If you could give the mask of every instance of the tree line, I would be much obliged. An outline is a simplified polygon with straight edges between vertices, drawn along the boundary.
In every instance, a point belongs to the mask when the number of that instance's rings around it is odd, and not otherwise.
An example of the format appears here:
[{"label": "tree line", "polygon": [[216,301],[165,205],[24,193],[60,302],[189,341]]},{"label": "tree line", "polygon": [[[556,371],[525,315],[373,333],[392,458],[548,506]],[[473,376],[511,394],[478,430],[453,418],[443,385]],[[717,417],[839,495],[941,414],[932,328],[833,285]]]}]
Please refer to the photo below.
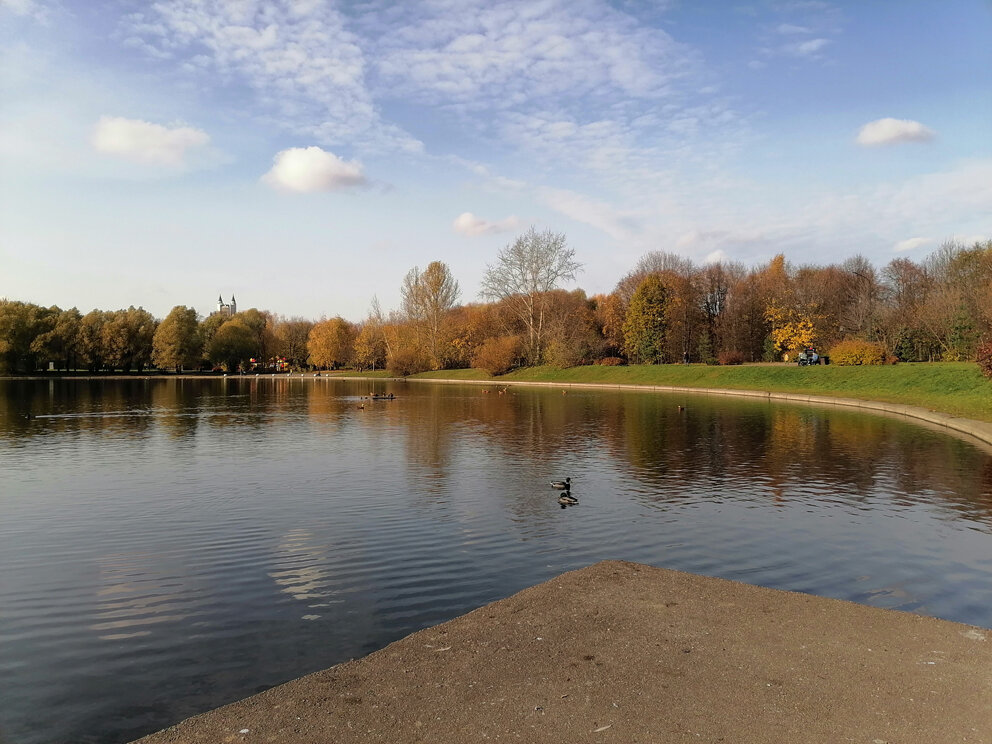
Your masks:
[{"label": "tree line", "polygon": [[609,294],[589,296],[581,289],[565,290],[583,268],[562,233],[531,229],[505,247],[484,274],[479,301],[460,304],[460,289],[448,266],[439,261],[409,270],[402,282],[400,307],[384,314],[375,298],[366,318],[356,323],[337,317],[315,321],[297,317],[289,318],[254,308],[231,315],[218,312],[201,318],[193,308],[178,305],[160,322],[141,307],[87,313],[0,299],[0,372],[25,373],[52,366],[58,370],[129,371],[155,367],[169,370],[388,369],[397,374],[472,366],[498,375],[520,366],[695,362],[728,364],[786,359],[811,345],[826,351],[868,344],[881,351],[872,358],[908,361],[975,360],[992,329],[992,241],[967,246],[949,240],[919,263],[901,256],[878,269],[860,255],[827,266],[794,265],[778,254],[766,264],[749,267],[733,262],[698,264],[674,253],[648,252]]}]

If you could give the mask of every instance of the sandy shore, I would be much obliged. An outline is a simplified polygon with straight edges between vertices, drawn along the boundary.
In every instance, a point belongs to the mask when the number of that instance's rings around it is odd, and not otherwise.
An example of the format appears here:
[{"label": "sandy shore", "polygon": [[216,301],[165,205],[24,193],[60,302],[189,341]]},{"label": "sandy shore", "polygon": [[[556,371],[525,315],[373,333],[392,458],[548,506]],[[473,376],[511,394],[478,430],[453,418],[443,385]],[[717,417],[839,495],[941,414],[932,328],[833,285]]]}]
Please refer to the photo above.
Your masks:
[{"label": "sandy shore", "polygon": [[559,743],[586,742],[838,742],[891,743],[992,742],[992,631],[925,617],[622,562],[604,562],[559,577],[435,627],[411,635],[367,657],[342,664],[191,719],[140,740],[146,744],[201,742],[276,742],[288,744],[367,742],[430,742],[440,744],[487,741]]}]

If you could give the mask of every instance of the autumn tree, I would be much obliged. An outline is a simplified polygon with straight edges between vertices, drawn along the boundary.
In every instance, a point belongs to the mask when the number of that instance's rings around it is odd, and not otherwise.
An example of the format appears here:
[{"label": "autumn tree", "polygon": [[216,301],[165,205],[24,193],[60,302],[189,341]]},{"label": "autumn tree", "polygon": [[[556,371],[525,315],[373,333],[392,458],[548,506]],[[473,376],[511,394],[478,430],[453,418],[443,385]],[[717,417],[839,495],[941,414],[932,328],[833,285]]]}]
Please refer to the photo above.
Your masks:
[{"label": "autumn tree", "polygon": [[58,362],[60,367],[67,372],[75,366],[79,343],[79,335],[82,316],[76,307],[65,310],[60,310],[56,307],[51,307],[51,323],[49,328],[37,336],[32,343],[32,349],[46,361]]},{"label": "autumn tree", "polygon": [[223,365],[228,372],[233,372],[247,365],[248,361],[256,352],[257,336],[255,331],[236,316],[224,320],[212,335],[205,348],[205,353],[208,359],[215,365]]},{"label": "autumn tree", "polygon": [[230,316],[219,312],[215,312],[203,319],[200,323],[199,331],[206,355],[206,349],[209,345],[215,333],[222,325],[230,320]]},{"label": "autumn tree", "polygon": [[103,368],[102,328],[107,316],[102,310],[95,309],[82,316],[79,327],[79,334],[77,339],[79,359],[91,373]]},{"label": "autumn tree", "polygon": [[472,366],[472,361],[478,348],[489,339],[516,336],[522,331],[523,327],[518,318],[503,301],[496,303],[472,303],[454,308],[449,315],[452,357],[453,364],[463,367]]},{"label": "autumn tree", "polygon": [[582,265],[574,259],[575,251],[567,247],[565,235],[548,230],[539,233],[532,226],[529,231],[504,248],[500,253],[495,264],[488,266],[482,281],[481,293],[483,297],[507,302],[526,328],[526,354],[529,364],[539,364],[542,358],[548,293],[557,288],[561,282],[573,280]]},{"label": "autumn tree", "polygon": [[597,328],[594,304],[586,296],[584,290],[578,289],[571,292],[556,290],[550,293],[548,298],[545,324],[547,341],[545,351],[546,362],[561,369],[589,362],[592,358],[599,355],[604,345]]},{"label": "autumn tree", "polygon": [[38,366],[40,347],[35,343],[37,338],[52,331],[60,311],[57,307],[47,308],[31,303],[0,299],[0,370],[8,372],[30,372],[35,370]]},{"label": "autumn tree", "polygon": [[636,363],[659,363],[665,361],[664,357],[667,338],[667,308],[670,298],[670,290],[661,277],[655,274],[649,274],[642,281],[630,300],[624,325],[624,350],[627,358]]},{"label": "autumn tree", "polygon": [[132,306],[128,308],[105,313],[103,322],[100,328],[100,342],[103,362],[108,368],[129,371],[133,369],[141,369],[151,362],[152,343],[157,324],[153,316],[142,308]]},{"label": "autumn tree", "polygon": [[446,349],[444,321],[448,313],[454,306],[460,293],[458,285],[451,274],[447,265],[439,261],[433,261],[422,273],[418,266],[410,270],[404,279],[401,289],[404,312],[412,326],[418,342],[423,346],[433,369],[439,369],[445,366]]},{"label": "autumn tree", "polygon": [[361,323],[356,336],[354,362],[359,369],[373,369],[385,367],[391,351],[391,346],[389,337],[385,331],[386,324],[377,297],[373,296],[368,315],[365,320]]},{"label": "autumn tree", "polygon": [[844,335],[853,335],[868,340],[875,341],[878,334],[881,298],[882,293],[878,273],[873,265],[863,256],[857,255],[845,260],[840,267],[846,276],[845,301],[838,320]]},{"label": "autumn tree", "polygon": [[308,340],[309,361],[315,366],[326,369],[332,369],[350,364],[354,356],[354,347],[356,335],[354,325],[340,317],[324,319],[314,325],[310,332]]},{"label": "autumn tree", "polygon": [[309,353],[307,345],[310,331],[315,326],[313,322],[300,317],[285,318],[281,317],[274,317],[272,334],[274,345],[273,351],[275,355],[284,358],[294,368],[299,368],[306,364]]},{"label": "autumn tree", "polygon": [[626,314],[626,305],[618,293],[614,291],[608,295],[597,295],[592,298],[597,326],[603,341],[602,353],[606,356],[620,357],[624,354],[624,341],[623,330]]},{"label": "autumn tree", "polygon": [[159,325],[154,334],[152,342],[152,360],[159,368],[174,368],[176,372],[181,372],[185,366],[195,366],[202,355],[203,346],[200,335],[196,310],[185,306],[175,306]]},{"label": "autumn tree", "polygon": [[738,346],[737,340],[731,338],[730,311],[735,289],[747,273],[743,266],[731,263],[715,262],[706,265],[699,273],[698,280],[702,318],[702,327],[699,333],[697,348],[701,362],[710,362],[722,351],[732,351],[741,353],[747,358],[746,346]]},{"label": "autumn tree", "polygon": [[250,356],[256,359],[264,366],[268,361],[276,345],[273,329],[273,317],[270,312],[258,310],[257,308],[251,308],[247,310],[239,312],[234,316],[253,332],[254,338],[254,347]]}]

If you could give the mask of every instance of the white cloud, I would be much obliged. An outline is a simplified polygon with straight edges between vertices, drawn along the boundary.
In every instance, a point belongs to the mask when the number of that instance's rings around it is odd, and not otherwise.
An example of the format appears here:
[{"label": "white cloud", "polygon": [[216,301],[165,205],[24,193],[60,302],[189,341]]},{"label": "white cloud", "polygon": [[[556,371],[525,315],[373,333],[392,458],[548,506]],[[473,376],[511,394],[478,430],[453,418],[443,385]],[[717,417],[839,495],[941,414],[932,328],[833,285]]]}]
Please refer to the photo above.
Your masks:
[{"label": "white cloud", "polygon": [[180,169],[188,165],[187,156],[190,152],[202,148],[209,143],[210,138],[204,131],[190,127],[177,125],[169,127],[141,120],[120,117],[102,116],[93,130],[91,144],[99,152],[120,157],[141,164]]},{"label": "white cloud", "polygon": [[281,151],[275,156],[272,169],[262,176],[262,181],[276,189],[303,193],[332,191],[363,185],[367,183],[361,164],[356,161],[344,161],[332,153],[315,146],[304,148],[292,148]]},{"label": "white cloud", "polygon": [[730,257],[725,250],[718,249],[708,254],[704,257],[703,263],[708,265],[712,264],[728,262]]},{"label": "white cloud", "polygon": [[520,221],[516,216],[512,215],[502,220],[491,222],[478,217],[468,211],[458,216],[453,223],[453,229],[457,232],[467,236],[474,236],[506,232],[515,229],[520,225]]},{"label": "white cloud", "polygon": [[793,56],[802,57],[816,57],[825,47],[831,43],[830,39],[820,38],[788,44],[783,47],[783,51]]},{"label": "white cloud", "polygon": [[906,252],[914,250],[922,246],[935,243],[933,239],[928,237],[916,237],[897,242],[893,247],[893,252]]},{"label": "white cloud", "polygon": [[917,121],[888,118],[883,118],[865,124],[860,130],[857,137],[857,143],[864,146],[875,146],[892,144],[902,142],[924,142],[934,139],[935,132]]},{"label": "white cloud", "polygon": [[795,24],[781,23],[775,30],[780,34],[786,35],[801,34],[808,34],[812,32],[810,28],[803,26],[793,25]]}]

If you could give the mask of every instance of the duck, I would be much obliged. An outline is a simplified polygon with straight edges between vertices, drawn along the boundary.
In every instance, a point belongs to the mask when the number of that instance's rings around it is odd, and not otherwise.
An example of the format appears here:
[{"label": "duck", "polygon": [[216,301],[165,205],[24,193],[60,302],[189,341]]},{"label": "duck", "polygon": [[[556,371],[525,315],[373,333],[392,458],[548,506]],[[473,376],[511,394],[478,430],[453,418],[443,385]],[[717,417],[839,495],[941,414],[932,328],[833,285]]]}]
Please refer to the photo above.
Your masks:
[{"label": "duck", "polygon": [[567,477],[564,481],[560,480],[552,481],[550,485],[555,489],[564,490],[570,490],[570,477]]},{"label": "duck", "polygon": [[562,506],[578,504],[579,503],[577,498],[568,493],[563,493],[558,498],[558,503],[562,505]]}]

